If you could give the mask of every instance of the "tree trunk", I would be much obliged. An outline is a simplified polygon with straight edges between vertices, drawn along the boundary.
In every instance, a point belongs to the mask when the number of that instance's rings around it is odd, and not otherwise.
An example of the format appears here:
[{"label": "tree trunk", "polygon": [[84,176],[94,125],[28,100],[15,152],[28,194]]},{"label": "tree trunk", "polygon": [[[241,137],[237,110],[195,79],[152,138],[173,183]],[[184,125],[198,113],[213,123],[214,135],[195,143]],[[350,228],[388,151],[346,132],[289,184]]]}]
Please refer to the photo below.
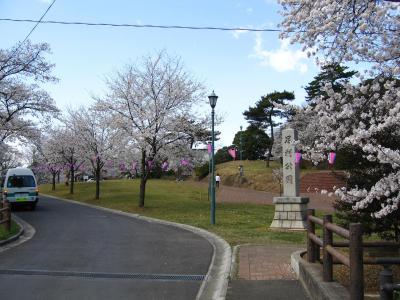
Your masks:
[{"label": "tree trunk", "polygon": [[398,243],[400,242],[400,232],[398,224],[396,224],[395,223],[394,228],[395,242]]},{"label": "tree trunk", "polygon": [[101,171],[100,168],[100,164],[97,158],[96,172],[95,170],[96,176],[96,191],[95,198],[96,200],[100,198],[100,175]]},{"label": "tree trunk", "polygon": [[58,171],[57,174],[57,182],[59,185],[60,181],[60,172],[62,171]]},{"label": "tree trunk", "polygon": [[270,118],[271,122],[270,120],[271,142],[268,148],[268,152],[266,164],[266,167],[269,167],[270,165],[270,159],[272,155],[272,149],[274,141],[274,133],[273,128],[272,115]]},{"label": "tree trunk", "polygon": [[71,164],[70,171],[70,194],[74,194],[74,180],[75,182],[74,173],[74,166],[75,165]]},{"label": "tree trunk", "polygon": [[52,191],[55,191],[56,179],[56,173],[53,172],[52,175]]},{"label": "tree trunk", "polygon": [[141,169],[141,177],[140,188],[139,203],[139,207],[144,207],[145,193],[146,184],[147,180],[146,163],[146,151],[144,150],[142,150]]}]

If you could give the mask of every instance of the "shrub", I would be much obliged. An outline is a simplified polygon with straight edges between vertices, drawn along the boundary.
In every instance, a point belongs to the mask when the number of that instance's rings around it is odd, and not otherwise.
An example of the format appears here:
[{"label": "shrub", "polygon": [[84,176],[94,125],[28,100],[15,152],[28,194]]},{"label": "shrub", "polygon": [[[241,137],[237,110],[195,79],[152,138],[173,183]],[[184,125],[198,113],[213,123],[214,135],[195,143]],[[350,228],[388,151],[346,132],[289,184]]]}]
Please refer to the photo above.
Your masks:
[{"label": "shrub", "polygon": [[195,168],[195,174],[198,179],[202,179],[208,175],[209,173],[209,163],[207,162],[203,164],[196,167]]}]

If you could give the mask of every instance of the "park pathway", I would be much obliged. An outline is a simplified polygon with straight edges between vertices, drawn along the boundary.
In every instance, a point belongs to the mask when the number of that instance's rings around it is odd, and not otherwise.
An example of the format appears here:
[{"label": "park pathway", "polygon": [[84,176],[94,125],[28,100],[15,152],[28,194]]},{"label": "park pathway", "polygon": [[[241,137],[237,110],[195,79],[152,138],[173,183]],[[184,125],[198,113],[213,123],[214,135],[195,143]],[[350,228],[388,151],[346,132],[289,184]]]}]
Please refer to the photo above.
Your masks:
[{"label": "park pathway", "polygon": [[[264,204],[273,204],[273,197],[280,196],[277,194],[245,188],[236,187],[221,185],[217,192],[216,198],[217,202],[245,203]],[[310,199],[309,208],[313,208],[317,210],[328,212],[333,212],[333,203],[336,198],[334,197],[328,197],[327,195],[323,195],[319,193],[302,193],[301,196],[303,197],[307,197]]]},{"label": "park pathway", "polygon": [[[230,282],[227,294],[227,300],[262,300],[266,299],[275,300],[284,300],[289,299],[306,300],[308,299],[300,283],[296,280],[295,275],[290,266],[290,257],[292,253],[303,248],[301,245],[280,244],[271,244],[267,245],[240,245],[237,256],[238,262],[237,277]],[[262,205],[271,204],[273,197],[278,195],[266,192],[243,188],[224,186],[221,185],[217,193],[217,202],[253,203]],[[332,205],[334,198],[318,194],[302,194],[302,196],[310,198],[310,202],[309,207],[329,212],[333,210]]]},{"label": "park pathway", "polygon": [[227,300],[238,300],[242,299],[257,300],[262,300],[266,299],[273,300],[284,300],[289,299],[304,300],[308,299],[300,283],[296,280],[295,275],[290,266],[290,257],[292,253],[303,248],[295,245],[283,245],[272,244],[268,245],[244,245],[240,246],[238,256],[239,263],[238,267],[237,278],[231,280],[229,286],[227,294]]}]

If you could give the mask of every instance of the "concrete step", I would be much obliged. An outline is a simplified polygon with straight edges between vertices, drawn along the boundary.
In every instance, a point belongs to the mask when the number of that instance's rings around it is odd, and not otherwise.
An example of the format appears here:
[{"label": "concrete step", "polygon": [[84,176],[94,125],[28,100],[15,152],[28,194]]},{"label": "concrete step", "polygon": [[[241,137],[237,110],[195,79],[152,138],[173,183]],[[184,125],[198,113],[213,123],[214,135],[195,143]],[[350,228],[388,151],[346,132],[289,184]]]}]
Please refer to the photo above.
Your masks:
[{"label": "concrete step", "polygon": [[346,186],[346,182],[343,178],[345,173],[341,172],[336,172],[334,173],[330,171],[320,171],[322,172],[310,173],[306,174],[301,178],[300,183],[300,193],[314,192],[317,188],[318,191],[322,190],[326,190],[330,192],[333,191],[333,187],[338,188]]}]

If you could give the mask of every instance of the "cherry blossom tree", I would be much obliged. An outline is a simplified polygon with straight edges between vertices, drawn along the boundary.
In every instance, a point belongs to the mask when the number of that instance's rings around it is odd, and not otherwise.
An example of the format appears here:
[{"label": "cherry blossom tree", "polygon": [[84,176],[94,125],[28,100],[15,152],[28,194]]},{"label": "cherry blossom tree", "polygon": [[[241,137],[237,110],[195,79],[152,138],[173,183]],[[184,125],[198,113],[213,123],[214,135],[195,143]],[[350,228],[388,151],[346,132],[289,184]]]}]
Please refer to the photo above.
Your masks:
[{"label": "cherry blossom tree", "polygon": [[60,145],[61,141],[57,139],[59,136],[57,130],[49,129],[48,131],[42,134],[39,138],[34,141],[34,150],[32,154],[32,167],[36,173],[43,173],[48,174],[49,172],[51,176],[52,190],[54,191],[56,187],[56,179],[64,169],[64,165],[63,158],[60,151]]},{"label": "cherry blossom tree", "polygon": [[366,163],[373,163],[373,167],[365,171],[365,175],[373,173],[375,176],[365,176],[361,186],[354,185],[345,190],[336,191],[343,203],[348,203],[352,209],[352,216],[360,218],[364,214],[371,218],[371,232],[376,231],[381,232],[383,236],[400,240],[399,206],[400,194],[400,86],[398,79],[400,74],[400,58],[399,37],[400,29],[399,4],[385,1],[366,0],[339,1],[281,0],[284,19],[282,23],[284,30],[283,37],[291,37],[292,41],[301,43],[310,54],[315,54],[332,63],[363,62],[364,71],[358,74],[359,82],[355,84],[345,83],[341,91],[336,92],[330,83],[326,83],[323,90],[325,96],[316,98],[314,107],[306,108],[303,116],[311,115],[314,121],[311,125],[315,131],[315,140],[309,149],[314,155],[314,160],[323,159],[326,152],[346,147],[354,147],[360,150],[359,154]]},{"label": "cherry blossom tree", "polygon": [[161,150],[187,137],[185,129],[187,119],[197,120],[191,112],[193,105],[197,104],[204,99],[204,89],[201,83],[197,82],[185,69],[179,58],[169,56],[164,50],[153,56],[148,56],[134,64],[128,65],[123,69],[107,79],[108,91],[106,95],[97,99],[97,106],[113,115],[114,123],[127,133],[140,151],[140,171],[141,177],[139,203],[140,207],[144,207],[146,183],[151,169]]},{"label": "cherry blossom tree", "polygon": [[76,173],[84,163],[84,161],[81,144],[82,141],[79,139],[73,129],[66,124],[63,125],[53,130],[52,134],[52,138],[57,142],[52,150],[55,153],[53,154],[61,157],[64,167],[63,169],[67,172],[66,176],[67,180],[66,182],[69,186],[70,194],[74,194],[74,189],[75,177]]},{"label": "cherry blossom tree", "polygon": [[80,151],[84,157],[90,164],[94,176],[96,181],[96,186],[95,199],[100,199],[100,183],[102,172],[106,164],[106,162],[115,158],[116,150],[117,148],[121,147],[122,136],[119,133],[120,130],[112,126],[112,120],[105,111],[96,110],[92,108],[90,109],[82,107],[74,110],[69,110],[66,122],[69,128],[73,129],[76,138],[79,142]]},{"label": "cherry blossom tree", "polygon": [[40,117],[41,122],[47,117],[59,112],[53,100],[47,92],[40,88],[39,83],[49,82],[53,82],[57,80],[51,73],[53,65],[47,62],[45,58],[45,54],[50,52],[49,44],[32,44],[28,41],[22,45],[6,50],[0,48],[0,143],[10,139],[23,137],[28,138],[35,132],[35,126],[39,119],[34,119],[31,117]]},{"label": "cherry blossom tree", "polygon": [[340,0],[322,0],[318,1],[308,0],[293,1],[289,0],[279,0],[282,7],[282,14],[284,18],[281,25],[284,30],[280,37],[289,38],[294,42],[302,44],[309,54],[317,53],[325,59],[334,63],[353,62],[358,63],[363,62],[370,63],[370,72],[384,73],[390,76],[399,75],[400,71],[399,61],[400,51],[398,44],[399,27],[400,20],[398,12],[399,3],[371,0],[354,0],[350,1]]},{"label": "cherry blossom tree", "polygon": [[14,168],[20,165],[20,162],[19,162],[21,154],[13,148],[8,145],[4,143],[0,143],[0,177],[7,169],[12,168]]}]

